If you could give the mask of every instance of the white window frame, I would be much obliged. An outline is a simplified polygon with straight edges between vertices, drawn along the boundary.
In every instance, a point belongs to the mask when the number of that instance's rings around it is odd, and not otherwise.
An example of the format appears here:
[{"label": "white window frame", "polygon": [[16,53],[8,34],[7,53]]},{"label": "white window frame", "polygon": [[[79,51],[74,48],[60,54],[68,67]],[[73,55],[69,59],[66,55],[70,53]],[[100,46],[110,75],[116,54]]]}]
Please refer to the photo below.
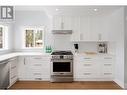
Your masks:
[{"label": "white window frame", "polygon": [[[43,49],[45,44],[45,38],[44,38],[45,36],[44,35],[46,34],[44,32],[45,32],[44,26],[41,27],[24,27],[24,29],[23,30],[24,32],[23,32],[23,49]],[[43,33],[42,33],[42,41],[43,41],[43,46],[42,47],[26,47],[26,30],[42,30],[43,31]],[[34,37],[36,37],[34,36]],[[35,39],[35,38],[34,38]],[[35,42],[34,43],[35,43]]]},{"label": "white window frame", "polygon": [[0,48],[0,51],[8,49],[8,26],[2,25],[0,25],[1,28],[2,26],[3,30],[3,34],[2,32],[3,36],[2,35],[3,42],[3,48]]}]

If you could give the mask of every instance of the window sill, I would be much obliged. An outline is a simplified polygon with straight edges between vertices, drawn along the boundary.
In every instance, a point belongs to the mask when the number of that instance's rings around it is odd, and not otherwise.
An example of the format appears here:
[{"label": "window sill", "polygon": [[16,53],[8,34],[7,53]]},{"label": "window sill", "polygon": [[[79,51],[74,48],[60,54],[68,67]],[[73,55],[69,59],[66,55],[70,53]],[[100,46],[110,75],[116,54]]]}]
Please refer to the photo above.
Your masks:
[{"label": "window sill", "polygon": [[35,47],[37,48],[33,47],[35,48],[27,47],[29,48],[25,47],[21,49],[23,49],[29,50],[30,49],[45,49],[42,47]]}]

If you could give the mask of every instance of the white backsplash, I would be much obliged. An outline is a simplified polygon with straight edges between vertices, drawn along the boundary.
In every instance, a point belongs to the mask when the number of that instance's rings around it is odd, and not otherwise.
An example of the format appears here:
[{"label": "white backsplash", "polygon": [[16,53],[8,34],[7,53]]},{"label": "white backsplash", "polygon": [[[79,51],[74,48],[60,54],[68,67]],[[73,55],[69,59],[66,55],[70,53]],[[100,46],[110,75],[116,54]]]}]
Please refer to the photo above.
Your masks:
[{"label": "white backsplash", "polygon": [[54,50],[72,50],[72,42],[71,44],[70,39],[71,35],[63,35],[55,34],[53,37],[54,43],[54,47],[53,45]]},{"label": "white backsplash", "polygon": [[97,43],[95,42],[84,42],[86,43],[82,42],[80,43],[79,44],[79,53],[82,52],[97,52]]}]

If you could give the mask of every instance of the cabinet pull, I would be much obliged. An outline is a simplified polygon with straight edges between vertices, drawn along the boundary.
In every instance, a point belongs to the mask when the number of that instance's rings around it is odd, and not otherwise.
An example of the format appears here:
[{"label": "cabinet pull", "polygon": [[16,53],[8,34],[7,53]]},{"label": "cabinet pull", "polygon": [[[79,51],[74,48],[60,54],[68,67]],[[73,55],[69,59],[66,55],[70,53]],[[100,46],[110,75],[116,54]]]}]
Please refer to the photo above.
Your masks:
[{"label": "cabinet pull", "polygon": [[111,75],[113,73],[104,73],[104,75]]},{"label": "cabinet pull", "polygon": [[91,64],[84,64],[84,66],[91,66]]},{"label": "cabinet pull", "polygon": [[34,75],[41,75],[41,73],[34,73]]},{"label": "cabinet pull", "polygon": [[25,57],[24,60],[24,65],[26,65],[25,61]]},{"label": "cabinet pull", "polygon": [[36,64],[33,66],[42,66],[42,64]]},{"label": "cabinet pull", "polygon": [[35,78],[35,80],[42,80],[42,78]]},{"label": "cabinet pull", "polygon": [[41,59],[43,58],[36,57],[34,58],[32,59]]},{"label": "cabinet pull", "polygon": [[100,32],[98,35],[98,40],[102,40],[102,34]]},{"label": "cabinet pull", "polygon": [[91,75],[91,73],[84,73],[84,75]]},{"label": "cabinet pull", "polygon": [[93,59],[91,58],[83,58],[86,59]]},{"label": "cabinet pull", "polygon": [[113,59],[110,57],[104,57],[104,59]]},{"label": "cabinet pull", "polygon": [[17,66],[13,66],[12,68],[11,66],[11,69],[15,69],[16,67]]},{"label": "cabinet pull", "polygon": [[104,66],[111,66],[113,64],[104,64]]}]

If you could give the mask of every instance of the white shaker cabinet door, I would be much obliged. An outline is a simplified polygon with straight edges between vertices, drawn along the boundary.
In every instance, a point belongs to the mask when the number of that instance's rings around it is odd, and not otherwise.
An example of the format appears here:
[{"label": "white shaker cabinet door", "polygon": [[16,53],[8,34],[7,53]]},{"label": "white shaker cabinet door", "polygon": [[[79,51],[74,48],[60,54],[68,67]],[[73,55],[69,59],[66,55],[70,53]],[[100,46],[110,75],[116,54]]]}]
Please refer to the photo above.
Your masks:
[{"label": "white shaker cabinet door", "polygon": [[72,30],[72,20],[71,16],[65,16],[61,15],[63,16],[59,15],[61,16],[57,15],[53,17],[53,29],[56,30],[62,30],[60,29],[67,30]]},{"label": "white shaker cabinet door", "polygon": [[80,41],[80,17],[72,17],[72,30],[73,32],[71,36],[71,41]]},{"label": "white shaker cabinet door", "polygon": [[28,80],[29,78],[29,69],[28,58],[24,56],[25,57],[18,57],[18,74],[19,80]]},{"label": "white shaker cabinet door", "polygon": [[107,27],[108,29],[106,21],[104,16],[94,16],[96,17],[91,17],[90,22],[90,27],[89,25],[90,29],[90,36],[89,36],[91,41],[108,41],[108,32]]},{"label": "white shaker cabinet door", "polygon": [[61,28],[61,24],[62,20],[61,16],[54,16],[53,19],[53,30],[60,30]]},{"label": "white shaker cabinet door", "polygon": [[82,17],[84,16],[80,17],[80,40],[83,41],[89,41],[91,39],[90,34],[90,21],[89,17]]}]

